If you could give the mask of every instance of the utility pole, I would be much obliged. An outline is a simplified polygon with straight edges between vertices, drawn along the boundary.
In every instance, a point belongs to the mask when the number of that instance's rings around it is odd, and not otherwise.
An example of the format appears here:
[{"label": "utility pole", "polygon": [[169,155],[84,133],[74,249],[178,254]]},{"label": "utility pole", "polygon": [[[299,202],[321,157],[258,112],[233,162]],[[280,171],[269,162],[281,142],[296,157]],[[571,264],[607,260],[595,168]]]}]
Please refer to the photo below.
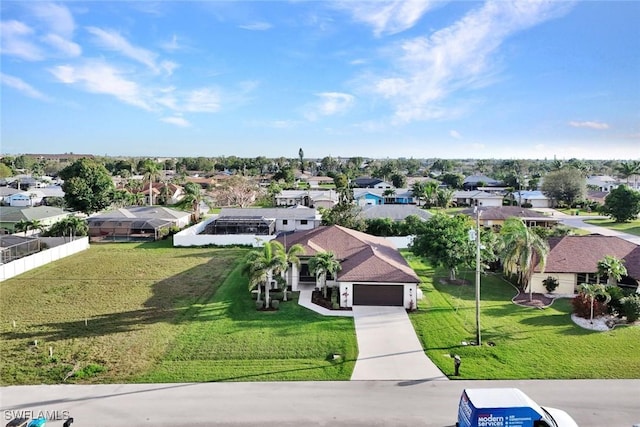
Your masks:
[{"label": "utility pole", "polygon": [[476,341],[478,346],[481,346],[481,339],[480,316],[480,275],[481,251],[480,236],[480,219],[481,213],[480,209],[476,206],[475,211],[476,209],[476,265],[475,286],[476,324]]}]

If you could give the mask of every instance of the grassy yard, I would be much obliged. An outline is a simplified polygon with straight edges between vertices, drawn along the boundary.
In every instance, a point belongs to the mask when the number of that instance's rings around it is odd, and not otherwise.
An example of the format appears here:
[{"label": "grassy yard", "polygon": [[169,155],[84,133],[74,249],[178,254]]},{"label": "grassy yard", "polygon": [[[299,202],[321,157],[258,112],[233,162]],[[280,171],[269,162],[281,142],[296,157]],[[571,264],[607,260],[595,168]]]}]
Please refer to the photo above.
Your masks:
[{"label": "grassy yard", "polygon": [[640,219],[624,223],[617,223],[610,219],[595,219],[591,220],[585,220],[586,224],[587,223],[604,227],[631,234],[638,236],[640,236]]},{"label": "grassy yard", "polygon": [[470,285],[451,285],[442,283],[437,279],[446,276],[445,271],[435,271],[410,254],[404,253],[412,266],[424,280],[421,286],[425,296],[418,311],[409,315],[428,355],[446,374],[453,374],[453,361],[450,355],[457,354],[462,358],[461,379],[501,379],[640,378],[640,355],[637,350],[640,339],[640,327],[620,327],[608,332],[594,332],[579,327],[570,320],[571,307],[568,300],[560,300],[544,310],[516,306],[510,300],[516,293],[513,287],[496,276],[483,276],[481,283],[481,313],[480,318],[483,346],[460,345],[464,341],[475,342],[475,293],[473,273],[469,274]]},{"label": "grassy yard", "polygon": [[[285,303],[280,311],[257,313],[248,295],[246,280],[238,275],[238,264],[247,249],[173,248],[166,241],[152,244],[94,244],[89,250],[0,283],[0,357],[3,362],[0,378],[1,385],[16,384],[59,383],[71,372],[75,371],[69,382],[102,382],[217,380],[247,379],[256,380],[309,379],[346,379],[351,373],[353,362],[335,364],[326,360],[328,352],[344,354],[343,360],[354,360],[357,351],[352,319],[328,319],[308,313],[294,303]],[[48,357],[51,346],[53,357]]]}]

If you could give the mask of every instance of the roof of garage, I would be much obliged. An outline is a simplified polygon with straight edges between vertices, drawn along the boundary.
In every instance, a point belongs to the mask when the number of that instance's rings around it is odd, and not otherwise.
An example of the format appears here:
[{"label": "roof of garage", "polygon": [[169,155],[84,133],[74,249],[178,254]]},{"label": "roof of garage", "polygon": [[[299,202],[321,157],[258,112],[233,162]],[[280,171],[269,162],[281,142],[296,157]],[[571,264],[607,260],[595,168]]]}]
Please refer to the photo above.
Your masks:
[{"label": "roof of garage", "polygon": [[[322,226],[312,230],[301,231],[286,235],[286,244],[287,248],[295,244],[301,244],[305,250],[305,255],[311,257],[321,252],[333,252],[339,260],[342,268],[338,273],[338,280],[353,282],[414,283],[420,282],[418,277],[392,243],[385,239],[336,225],[331,226]],[[281,236],[277,239],[285,245],[285,237]]]}]

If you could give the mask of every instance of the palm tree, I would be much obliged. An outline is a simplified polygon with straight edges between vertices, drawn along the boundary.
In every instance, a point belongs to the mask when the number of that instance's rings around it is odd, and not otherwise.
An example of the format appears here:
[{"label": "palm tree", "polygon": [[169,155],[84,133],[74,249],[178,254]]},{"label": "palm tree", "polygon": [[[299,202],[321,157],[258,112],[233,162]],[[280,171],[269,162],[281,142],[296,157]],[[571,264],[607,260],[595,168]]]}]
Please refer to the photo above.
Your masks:
[{"label": "palm tree", "polygon": [[454,194],[454,190],[449,188],[445,188],[441,189],[437,189],[436,192],[437,206],[447,209],[452,203]]},{"label": "palm tree", "polygon": [[317,280],[319,280],[323,288],[323,294],[324,298],[327,298],[327,275],[330,274],[334,276],[341,268],[340,262],[335,257],[335,253],[328,251],[330,252],[320,252],[309,260],[309,269],[311,273],[315,275]]},{"label": "palm tree", "polygon": [[427,207],[431,207],[436,204],[437,198],[438,183],[434,181],[430,181],[425,184],[424,194],[426,201]]},{"label": "palm tree", "polygon": [[417,205],[419,208],[421,199],[425,198],[426,197],[426,193],[425,191],[426,187],[426,183],[422,181],[416,181],[412,186],[411,190],[414,197],[417,201]]},{"label": "palm tree", "polygon": [[30,230],[41,230],[43,226],[42,222],[39,220],[35,219],[33,220],[29,220],[27,223],[27,231]]},{"label": "palm tree", "polygon": [[619,281],[623,276],[627,275],[627,270],[624,265],[624,261],[617,258],[613,256],[607,255],[597,263],[597,267],[598,283],[600,276],[607,276],[607,285],[610,286],[615,284],[614,280]]},{"label": "palm tree", "polygon": [[629,177],[640,174],[640,161],[628,161],[623,163],[622,163],[615,168],[620,178],[626,179],[627,186],[629,183]]},{"label": "palm tree", "polygon": [[22,219],[16,223],[14,227],[14,231],[17,233],[22,232],[26,235],[29,228],[29,221]]},{"label": "palm tree", "polygon": [[[285,255],[286,257],[287,266],[286,270],[282,271],[283,276],[286,273],[290,265],[296,265],[298,268],[300,265],[300,261],[299,256],[305,253],[304,247],[299,244],[294,244],[287,250]],[[283,300],[287,302],[287,287],[286,282],[283,289]]]},{"label": "palm tree", "polygon": [[[287,270],[287,265],[286,254],[283,246],[279,241],[272,240],[265,244],[262,250],[251,251],[247,257],[247,262],[243,270],[249,277],[251,288],[257,284],[258,288],[262,282],[266,282],[265,291],[265,306],[269,307],[270,301],[269,292],[273,275]],[[259,287],[258,289],[258,300],[260,295]]]},{"label": "palm tree", "polygon": [[590,301],[590,322],[593,323],[594,309],[594,302],[597,296],[601,296],[606,297],[605,304],[609,302],[611,299],[610,295],[608,294],[606,286],[602,284],[591,284],[585,283],[578,286],[578,291],[587,297]]},{"label": "palm tree", "polygon": [[152,160],[148,159],[143,162],[142,173],[143,171],[145,179],[149,180],[149,205],[153,205],[153,182],[157,181],[160,174],[160,169],[158,164]]},{"label": "palm tree", "polygon": [[543,273],[549,251],[549,247],[546,241],[530,230],[520,218],[514,217],[510,217],[505,221],[503,226],[500,231],[503,248],[502,253],[503,271],[509,275],[517,275],[518,281],[521,285],[523,290],[529,288],[529,300],[532,301],[532,288],[530,285],[530,280],[537,261],[541,267]]},{"label": "palm tree", "polygon": [[[77,234],[83,235],[87,235],[87,226],[86,222],[82,219],[78,217],[74,216],[68,216],[60,221],[62,224],[62,228],[68,233],[70,241],[73,241]],[[63,232],[63,238],[65,235],[64,230]]]}]

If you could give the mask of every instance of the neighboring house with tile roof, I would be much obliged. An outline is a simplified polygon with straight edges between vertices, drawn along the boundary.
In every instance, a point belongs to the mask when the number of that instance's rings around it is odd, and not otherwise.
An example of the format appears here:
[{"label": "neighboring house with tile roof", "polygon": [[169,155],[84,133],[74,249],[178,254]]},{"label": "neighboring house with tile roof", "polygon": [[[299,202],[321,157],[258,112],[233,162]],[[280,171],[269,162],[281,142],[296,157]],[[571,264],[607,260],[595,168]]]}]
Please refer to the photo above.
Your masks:
[{"label": "neighboring house with tile roof", "polygon": [[40,221],[43,227],[47,227],[73,214],[60,208],[51,206],[20,207],[0,206],[0,232],[3,234],[11,234],[15,232],[15,224],[22,220],[27,221],[35,220]]},{"label": "neighboring house with tile roof", "polygon": [[[627,271],[627,276],[623,277],[619,284],[637,288],[640,281],[640,246],[617,237],[597,235],[593,234],[584,236],[569,236],[550,238],[549,242],[550,250],[543,273],[539,265],[535,268],[531,281],[533,292],[547,293],[542,281],[550,276],[556,278],[560,284],[554,293],[559,294],[572,294],[576,292],[577,286],[583,283],[594,283],[598,280],[597,269],[598,262],[608,255],[613,256],[623,261]],[[600,277],[600,282],[606,283],[606,278]]]},{"label": "neighboring house with tile roof", "polygon": [[[548,216],[534,210],[529,209],[516,206],[503,206],[499,207],[480,207],[480,225],[487,228],[491,227],[497,230],[503,225],[505,220],[511,217],[516,217],[521,218],[528,227],[536,226],[548,228],[556,226],[560,221],[560,219],[552,216]],[[468,215],[475,219],[476,215],[473,208],[471,208],[460,211],[461,214]]]},{"label": "neighboring house with tile roof", "polygon": [[419,278],[395,247],[386,239],[339,226],[322,226],[315,229],[280,236],[276,239],[284,244],[287,249],[295,244],[300,244],[304,249],[304,255],[300,256],[301,264],[299,270],[295,265],[290,268],[286,279],[294,291],[302,284],[316,284],[315,278],[309,271],[309,259],[322,252],[333,252],[340,263],[341,269],[336,276],[328,279],[328,286],[339,287],[340,307],[348,307],[360,305],[402,306],[415,309]]},{"label": "neighboring house with tile roof", "polygon": [[431,213],[414,205],[391,205],[385,204],[383,205],[367,205],[362,207],[359,216],[364,219],[369,219],[388,218],[394,221],[402,221],[411,215],[415,215],[424,220],[428,220],[432,217]]}]

